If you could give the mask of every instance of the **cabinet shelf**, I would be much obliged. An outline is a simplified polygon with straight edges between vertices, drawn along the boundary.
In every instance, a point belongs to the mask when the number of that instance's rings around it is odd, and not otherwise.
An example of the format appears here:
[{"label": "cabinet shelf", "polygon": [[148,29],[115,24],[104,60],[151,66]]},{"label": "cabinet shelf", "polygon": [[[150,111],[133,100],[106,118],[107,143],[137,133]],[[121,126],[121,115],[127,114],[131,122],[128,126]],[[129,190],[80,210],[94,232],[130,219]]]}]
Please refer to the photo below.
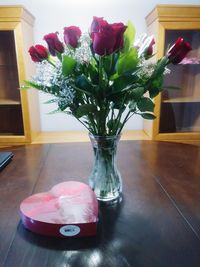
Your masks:
[{"label": "cabinet shelf", "polygon": [[183,103],[200,103],[200,97],[196,98],[192,97],[179,97],[177,98],[162,100],[162,103],[180,103],[178,104]]},{"label": "cabinet shelf", "polygon": [[0,106],[5,105],[21,105],[20,101],[9,99],[1,99],[0,97]]},{"label": "cabinet shelf", "polygon": [[15,68],[18,66],[15,64],[0,64],[0,68]]}]

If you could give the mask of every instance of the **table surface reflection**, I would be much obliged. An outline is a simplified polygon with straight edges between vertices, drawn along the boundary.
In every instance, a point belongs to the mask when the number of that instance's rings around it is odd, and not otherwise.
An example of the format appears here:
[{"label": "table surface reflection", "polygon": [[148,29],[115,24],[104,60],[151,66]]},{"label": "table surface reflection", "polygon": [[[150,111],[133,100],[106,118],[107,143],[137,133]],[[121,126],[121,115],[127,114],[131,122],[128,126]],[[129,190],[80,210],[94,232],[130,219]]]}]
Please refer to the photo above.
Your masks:
[{"label": "table surface reflection", "polygon": [[24,228],[20,221],[19,206],[22,200],[33,193],[47,191],[56,184],[63,181],[76,180],[86,183],[92,166],[93,154],[90,143],[76,143],[33,145],[21,146],[12,148],[14,155],[12,162],[0,173],[0,266],[5,267],[114,267],[200,267],[200,147],[192,145],[147,141],[121,141],[118,150],[118,167],[123,178],[123,194],[121,202],[111,205],[99,204],[99,219],[97,236],[88,238],[80,238],[58,239],[34,234]]}]

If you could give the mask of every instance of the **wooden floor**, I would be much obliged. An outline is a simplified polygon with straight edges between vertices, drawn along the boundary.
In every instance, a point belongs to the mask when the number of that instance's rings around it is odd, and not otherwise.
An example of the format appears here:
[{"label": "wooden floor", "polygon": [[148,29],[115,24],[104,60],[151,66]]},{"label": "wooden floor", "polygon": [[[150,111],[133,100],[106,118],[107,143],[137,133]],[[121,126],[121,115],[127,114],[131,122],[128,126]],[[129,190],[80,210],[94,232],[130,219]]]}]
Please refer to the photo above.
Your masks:
[{"label": "wooden floor", "polygon": [[20,221],[19,206],[22,200],[33,193],[47,191],[57,183],[70,180],[78,180],[86,183],[92,166],[93,156],[91,147],[89,143],[80,143],[40,144],[16,147],[11,148],[14,154],[13,160],[0,174],[0,267],[132,267],[200,267],[200,147],[192,145],[147,141],[121,141],[118,150],[118,167],[123,178],[123,197],[121,202],[111,206],[99,205],[99,219],[97,236],[93,238],[71,239],[58,239],[36,235],[25,229]]}]

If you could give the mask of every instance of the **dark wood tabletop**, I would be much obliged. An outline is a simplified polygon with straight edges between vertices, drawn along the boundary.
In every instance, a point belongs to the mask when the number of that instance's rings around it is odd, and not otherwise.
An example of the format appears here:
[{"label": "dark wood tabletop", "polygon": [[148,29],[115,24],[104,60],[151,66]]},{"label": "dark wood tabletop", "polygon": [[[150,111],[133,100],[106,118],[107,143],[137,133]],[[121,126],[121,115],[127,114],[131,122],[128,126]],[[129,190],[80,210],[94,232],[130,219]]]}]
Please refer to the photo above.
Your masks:
[{"label": "dark wood tabletop", "polygon": [[47,191],[57,183],[70,180],[86,182],[92,166],[93,156],[90,143],[76,143],[33,145],[13,147],[14,159],[0,174],[0,267],[7,267],[125,267],[200,267],[200,147],[191,145],[148,141],[121,141],[118,150],[118,167],[123,178],[123,197],[122,202],[114,205],[100,205],[97,237],[60,239],[42,236],[32,233],[24,228],[20,221],[19,206],[22,200],[34,193]]}]

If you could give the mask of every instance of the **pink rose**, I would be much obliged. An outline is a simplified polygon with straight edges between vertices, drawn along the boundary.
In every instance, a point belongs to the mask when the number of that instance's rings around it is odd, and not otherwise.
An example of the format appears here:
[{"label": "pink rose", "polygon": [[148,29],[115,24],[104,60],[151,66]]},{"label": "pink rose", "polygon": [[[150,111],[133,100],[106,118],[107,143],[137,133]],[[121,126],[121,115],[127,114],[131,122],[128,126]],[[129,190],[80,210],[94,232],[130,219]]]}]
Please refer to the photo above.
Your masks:
[{"label": "pink rose", "polygon": [[56,52],[61,53],[65,52],[64,51],[64,47],[62,43],[58,38],[58,33],[50,33],[44,36],[44,40],[47,42],[49,51],[51,55],[55,56],[56,54]]},{"label": "pink rose", "polygon": [[69,26],[71,27],[65,27],[64,30],[64,38],[65,44],[69,45],[74,48],[76,48],[78,45],[78,41],[81,35],[81,31],[79,27],[73,26]]},{"label": "pink rose", "polygon": [[48,52],[47,48],[41,45],[34,45],[36,46],[31,46],[28,51],[30,55],[32,60],[35,62],[41,62],[46,59],[48,58]]},{"label": "pink rose", "polygon": [[169,59],[173,64],[177,64],[181,62],[189,51],[193,50],[192,49],[189,43],[184,40],[183,38],[179,37],[176,41],[174,45],[170,47],[167,53],[167,56]]}]

